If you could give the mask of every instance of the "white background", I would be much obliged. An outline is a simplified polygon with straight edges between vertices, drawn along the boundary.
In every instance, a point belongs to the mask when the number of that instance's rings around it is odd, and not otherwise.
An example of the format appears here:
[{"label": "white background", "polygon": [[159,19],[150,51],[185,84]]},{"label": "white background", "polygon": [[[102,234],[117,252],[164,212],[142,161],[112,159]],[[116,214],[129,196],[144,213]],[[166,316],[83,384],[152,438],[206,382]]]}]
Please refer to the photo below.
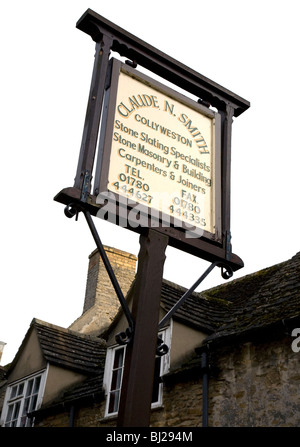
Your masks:
[{"label": "white background", "polygon": [[[61,189],[73,185],[77,164],[93,65],[95,44],[88,35],[76,29],[76,23],[88,7],[148,43],[251,102],[251,108],[234,120],[232,148],[232,202],[231,225],[233,251],[244,260],[245,267],[233,276],[237,278],[288,259],[300,250],[299,225],[299,130],[298,115],[300,67],[299,60],[299,43],[298,2],[294,0],[209,1],[189,0],[182,2],[154,0],[150,2],[115,0],[105,2],[80,0],[20,1],[2,2],[0,36],[1,50],[1,275],[0,340],[6,343],[1,363],[5,365],[13,359],[34,317],[66,328],[82,313],[89,253],[96,247],[83,216],[77,222],[64,217],[63,206],[52,199]],[[205,261],[168,248],[164,277],[187,287],[191,286],[208,266]],[[103,243],[136,254],[139,249],[138,236],[97,219],[96,224]],[[205,280],[199,291],[224,282],[218,268]]]}]

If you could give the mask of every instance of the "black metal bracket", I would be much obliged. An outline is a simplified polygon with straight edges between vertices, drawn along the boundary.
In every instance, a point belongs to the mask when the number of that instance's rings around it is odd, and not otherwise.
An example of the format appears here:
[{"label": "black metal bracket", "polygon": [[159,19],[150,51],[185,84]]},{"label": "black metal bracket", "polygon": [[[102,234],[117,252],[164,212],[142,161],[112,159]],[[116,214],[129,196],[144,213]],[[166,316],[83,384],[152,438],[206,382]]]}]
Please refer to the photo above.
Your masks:
[{"label": "black metal bracket", "polygon": [[[77,221],[79,212],[83,212],[97,247],[102,260],[109,276],[118,298],[127,320],[129,326],[126,330],[119,333],[115,336],[116,342],[120,345],[127,345],[132,341],[134,333],[134,323],[132,315],[129,309],[125,298],[122,292],[117,279],[114,273],[96,228],[89,212],[84,207],[77,203],[71,203],[65,207],[64,212],[67,218],[71,218],[75,216]],[[158,336],[156,353],[159,357],[165,355],[169,349],[165,343],[164,345],[162,338]]]},{"label": "black metal bracket", "polygon": [[169,351],[169,347],[165,344],[160,336],[158,336],[156,352],[157,357],[158,356],[162,356],[168,353]]},{"label": "black metal bracket", "polygon": [[64,214],[65,212],[66,217],[71,218],[75,216],[77,221],[79,212],[83,212],[97,247],[100,255],[105,267],[113,286],[118,298],[127,320],[129,325],[129,327],[126,331],[116,335],[116,341],[120,344],[128,344],[131,340],[133,336],[134,330],[134,322],[132,316],[117,279],[115,275],[100,238],[91,216],[89,212],[83,207],[76,203],[71,203],[65,207]]},{"label": "black metal bracket", "polygon": [[211,264],[206,270],[193,285],[190,289],[185,292],[184,294],[177,302],[162,319],[159,324],[159,329],[163,327],[166,323],[173,315],[177,310],[184,302],[195,290],[200,284],[209,274],[216,266],[221,267],[221,274],[223,278],[227,280],[233,276],[233,271],[230,265],[220,261],[216,261]]},{"label": "black metal bracket", "polygon": [[[71,203],[64,208],[65,217],[71,218],[75,216],[77,221],[79,212],[83,212],[103,262],[111,281],[116,293],[129,325],[129,327],[123,332],[116,335],[116,340],[118,344],[123,345],[129,344],[132,341],[134,332],[134,323],[133,318],[110,263],[90,213],[86,208],[77,203]],[[227,280],[233,276],[233,270],[229,264],[221,261],[217,261],[212,263],[193,285],[177,302],[161,320],[158,326],[159,331],[173,315],[184,302],[195,290],[216,266],[220,267],[222,277]],[[162,339],[158,336],[156,353],[159,357],[165,355],[169,349],[167,345],[163,343]]]},{"label": "black metal bracket", "polygon": [[123,331],[119,333],[115,336],[116,342],[120,345],[125,345],[129,344],[132,340],[133,336],[133,329],[132,327],[128,327],[123,333]]}]

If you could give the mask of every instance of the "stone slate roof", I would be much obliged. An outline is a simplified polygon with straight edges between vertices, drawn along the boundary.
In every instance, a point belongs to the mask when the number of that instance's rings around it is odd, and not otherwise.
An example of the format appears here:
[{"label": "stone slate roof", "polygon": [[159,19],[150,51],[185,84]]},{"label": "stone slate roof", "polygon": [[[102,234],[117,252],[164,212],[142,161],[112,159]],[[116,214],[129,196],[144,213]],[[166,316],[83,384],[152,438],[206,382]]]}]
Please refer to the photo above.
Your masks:
[{"label": "stone slate roof", "polygon": [[[182,323],[207,334],[210,341],[231,335],[238,335],[260,327],[266,327],[280,321],[300,316],[300,256],[300,251],[292,259],[234,280],[229,280],[218,286],[199,293],[195,292],[190,295],[174,314],[173,318]],[[161,295],[161,306],[167,312],[174,306],[183,295],[187,289],[169,281],[163,279]],[[108,331],[117,324],[123,313],[121,309]],[[128,296],[132,294],[133,284],[128,294]],[[106,332],[103,337],[108,337]]]},{"label": "stone slate roof", "polygon": [[102,398],[104,396],[103,385],[103,379],[104,367],[101,372],[95,376],[90,377],[78,384],[71,387],[64,392],[62,399],[65,404],[70,402],[81,400],[86,398],[86,396],[93,396],[95,401],[98,397]]},{"label": "stone slate roof", "polygon": [[51,364],[72,370],[81,373],[89,375],[99,372],[103,367],[106,351],[104,342],[100,339],[79,333],[53,325],[34,318],[18,352],[9,368],[10,371],[17,362],[21,354],[23,347],[33,330],[35,330],[38,338],[42,353],[46,361]]},{"label": "stone slate roof", "polygon": [[[238,279],[200,293],[194,293],[173,316],[186,324],[193,326],[209,334],[207,341],[215,341],[230,337],[242,336],[249,332],[268,327],[283,321],[298,318],[300,314],[300,251],[292,259]],[[162,298],[163,305],[168,311],[171,303],[175,301],[172,295],[170,284],[164,283]]]},{"label": "stone slate roof", "polygon": [[46,413],[48,414],[52,412],[56,413],[55,412],[60,409],[65,409],[71,406],[76,403],[78,405],[79,402],[84,403],[92,403],[101,401],[104,397],[103,382],[103,378],[104,368],[103,368],[98,374],[91,376],[77,384],[71,386],[67,388],[53,400],[39,409],[31,413],[32,417]]},{"label": "stone slate roof", "polygon": [[[224,321],[226,310],[229,304],[222,300],[212,297],[208,300],[204,294],[200,294],[195,292],[190,295],[178,309],[172,317],[176,319],[182,323],[209,334],[215,331],[220,321]],[[168,312],[178,301],[184,294],[187,289],[176,285],[168,281],[164,280],[162,285],[161,304],[165,311]]]},{"label": "stone slate roof", "polygon": [[91,374],[99,371],[103,366],[103,361],[106,351],[104,344],[98,339],[52,325],[46,324],[35,319],[32,323],[36,329],[40,344],[44,357],[49,363],[76,371]]}]

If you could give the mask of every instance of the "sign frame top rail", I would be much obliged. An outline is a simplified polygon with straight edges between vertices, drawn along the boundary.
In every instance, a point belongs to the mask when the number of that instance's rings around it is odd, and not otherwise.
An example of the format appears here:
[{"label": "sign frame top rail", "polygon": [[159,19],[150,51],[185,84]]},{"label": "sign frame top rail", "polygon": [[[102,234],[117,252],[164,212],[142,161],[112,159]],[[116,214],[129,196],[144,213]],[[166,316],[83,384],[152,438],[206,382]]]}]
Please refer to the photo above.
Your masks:
[{"label": "sign frame top rail", "polygon": [[113,43],[112,50],[118,52],[121,56],[126,57],[145,68],[191,93],[221,110],[225,110],[226,106],[230,104],[234,110],[234,115],[236,118],[250,107],[250,102],[183,64],[154,47],[118,26],[108,20],[89,8],[76,23],[76,27],[80,30],[88,34],[96,42],[101,42],[103,35],[107,35],[113,39]]}]

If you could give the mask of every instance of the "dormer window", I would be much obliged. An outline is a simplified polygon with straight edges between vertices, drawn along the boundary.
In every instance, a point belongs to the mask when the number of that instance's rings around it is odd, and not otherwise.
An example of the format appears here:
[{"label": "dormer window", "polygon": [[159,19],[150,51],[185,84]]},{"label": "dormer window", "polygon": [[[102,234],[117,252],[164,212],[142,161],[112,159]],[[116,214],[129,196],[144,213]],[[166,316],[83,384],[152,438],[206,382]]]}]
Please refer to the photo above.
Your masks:
[{"label": "dormer window", "polygon": [[33,426],[33,421],[28,417],[28,413],[38,409],[41,404],[45,385],[46,371],[36,374],[14,383],[7,387],[6,394],[1,419],[1,426],[8,427],[29,427]]}]

